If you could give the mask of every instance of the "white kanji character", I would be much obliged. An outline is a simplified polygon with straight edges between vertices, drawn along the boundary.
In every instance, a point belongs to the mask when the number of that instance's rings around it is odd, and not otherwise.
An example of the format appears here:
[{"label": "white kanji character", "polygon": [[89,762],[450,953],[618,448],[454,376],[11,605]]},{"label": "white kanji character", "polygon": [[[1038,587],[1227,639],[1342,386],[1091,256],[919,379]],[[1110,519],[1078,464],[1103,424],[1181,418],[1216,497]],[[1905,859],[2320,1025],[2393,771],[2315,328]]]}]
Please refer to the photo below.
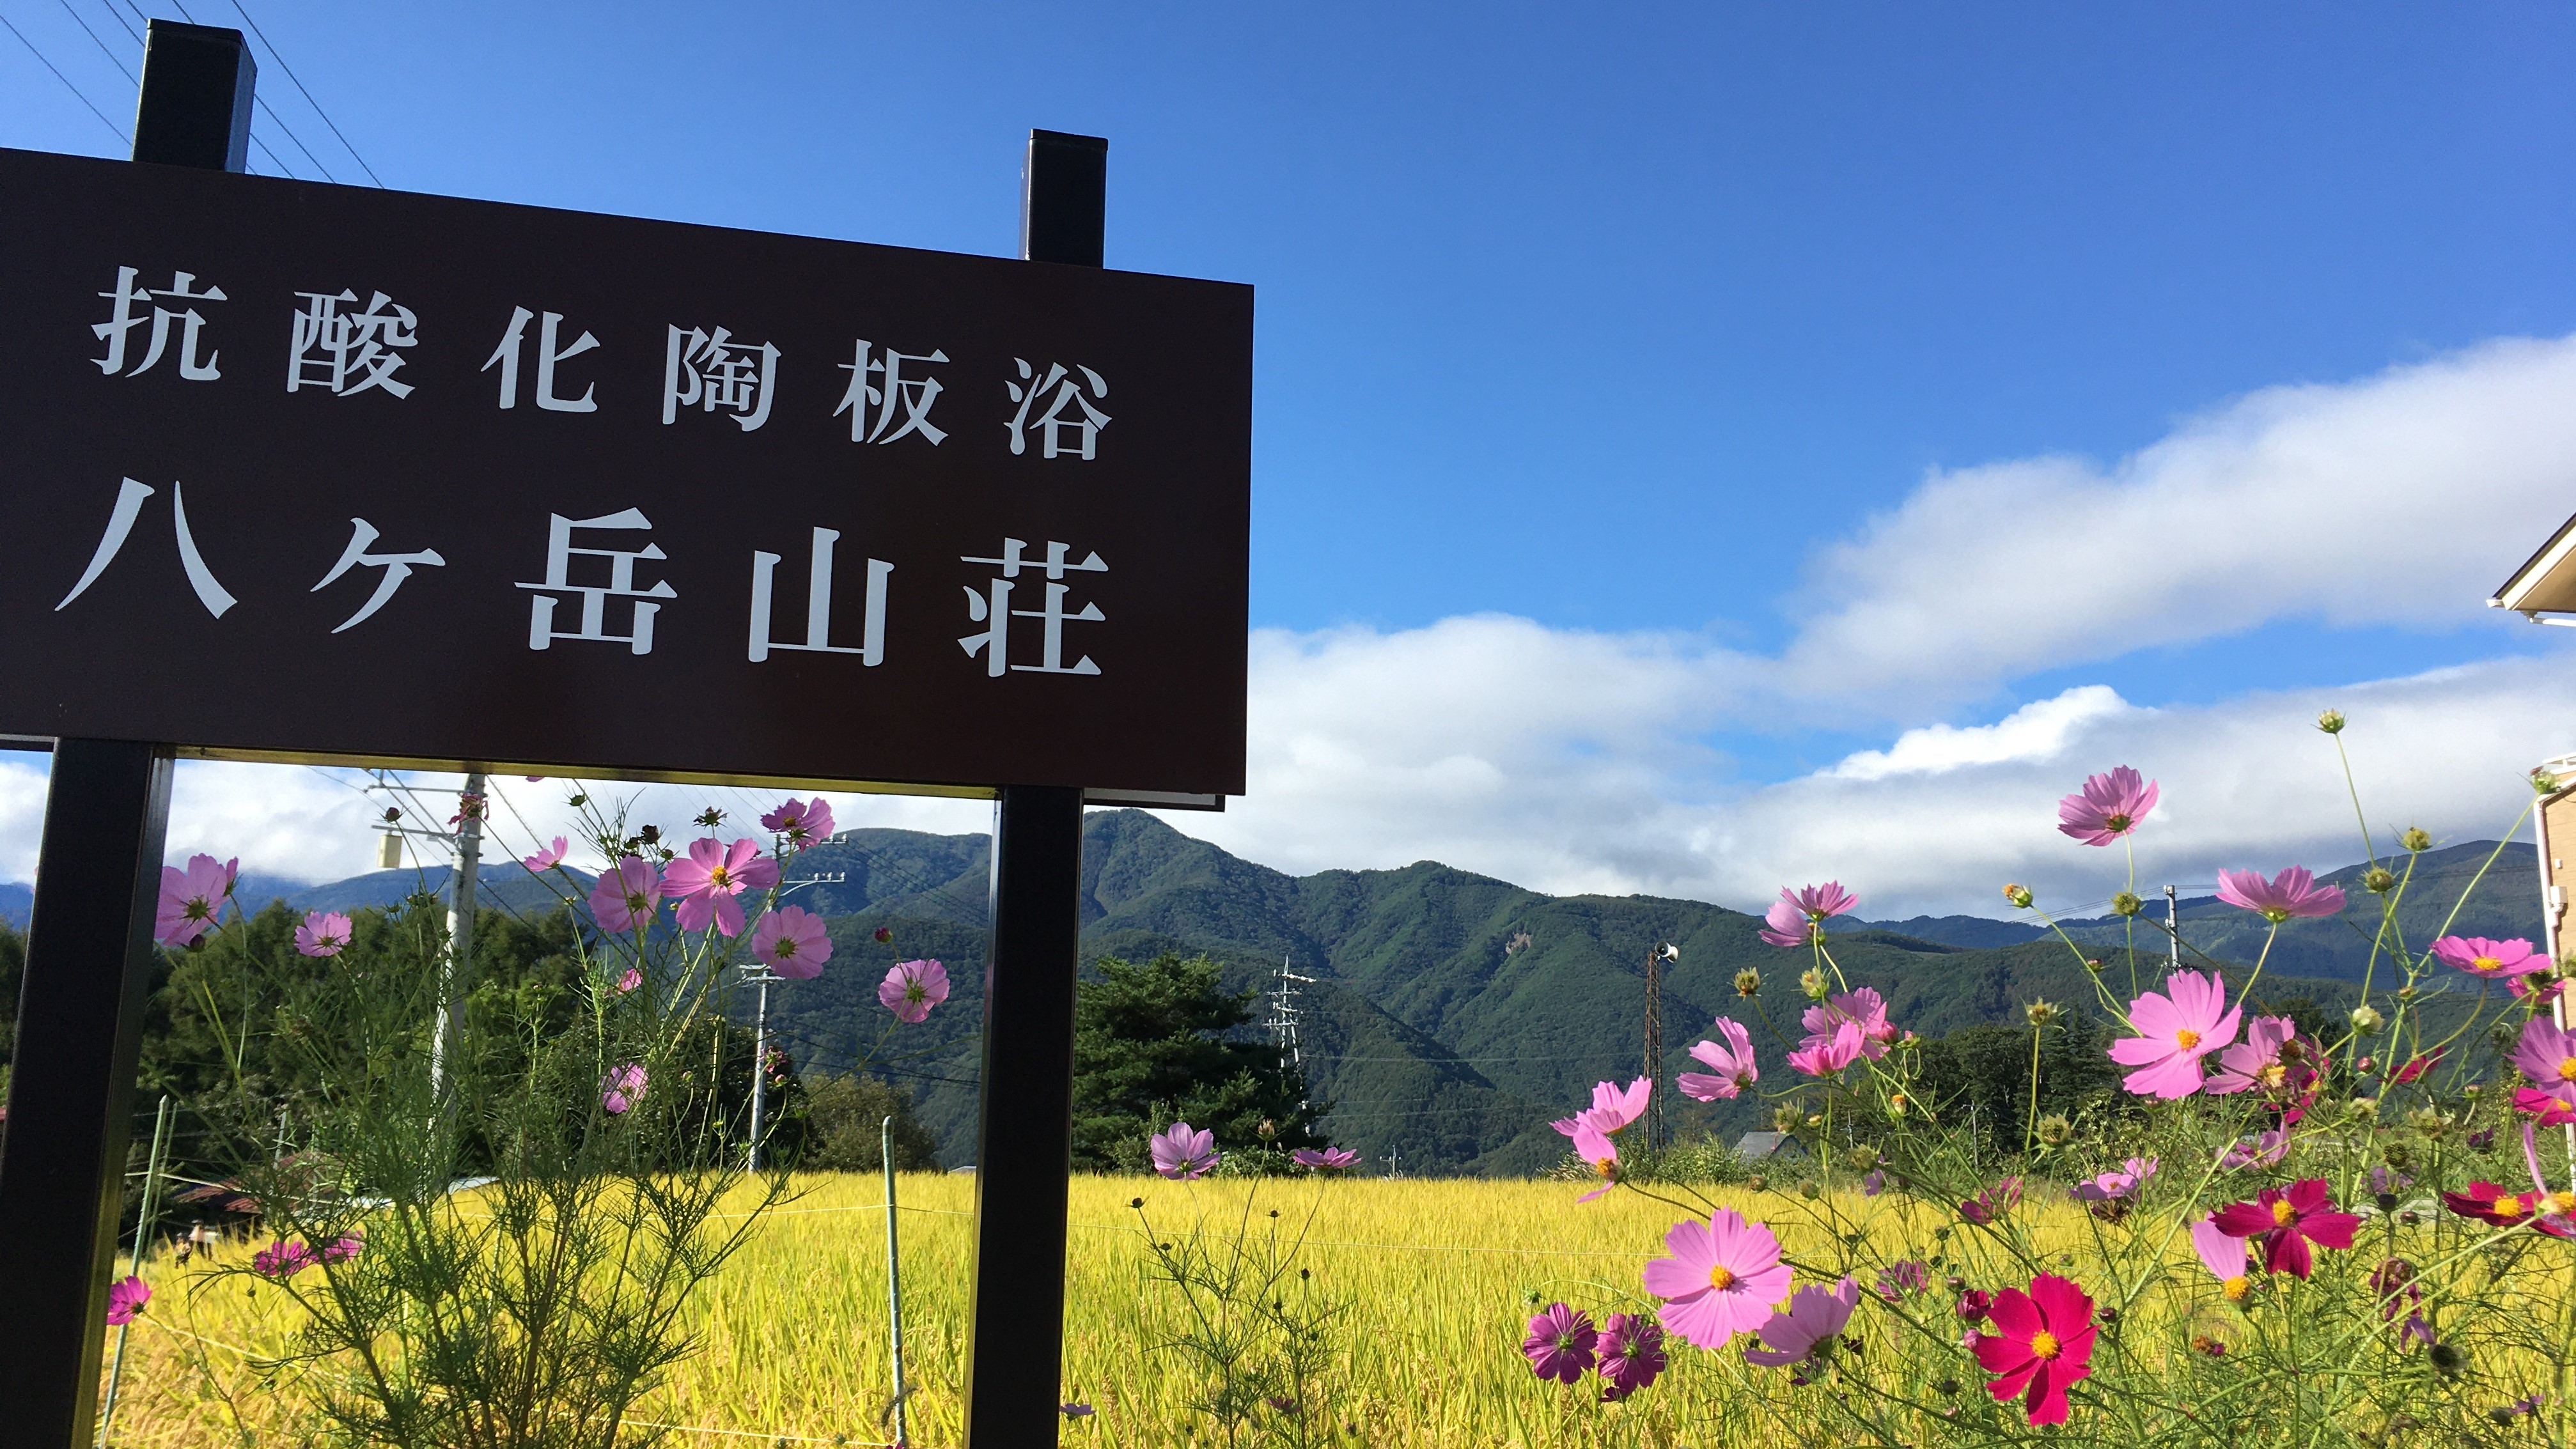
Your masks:
[{"label": "white kanji character", "polygon": [[352,518],[353,537],[340,559],[309,592],[319,592],[358,565],[386,569],[370,598],[357,612],[334,629],[333,634],[344,632],[367,619],[387,603],[415,566],[444,566],[444,560],[434,549],[405,554],[375,554],[367,551],[380,532],[363,518]]},{"label": "white kanji character", "polygon": [[341,314],[339,304],[356,302],[356,293],[346,289],[337,294],[298,292],[310,305],[293,316],[287,392],[306,387],[324,387],[336,396],[348,396],[376,387],[398,399],[407,397],[414,388],[392,376],[405,360],[395,351],[416,346],[416,315],[381,292],[373,292],[365,312]]},{"label": "white kanji character", "polygon": [[713,333],[670,326],[667,347],[662,422],[673,424],[681,407],[698,406],[709,413],[724,407],[735,414],[732,420],[746,433],[762,427],[770,415],[779,350],[773,345],[733,342],[729,330],[720,326]]},{"label": "white kanji character", "polygon": [[774,642],[770,637],[775,569],[782,556],[764,551],[754,550],[748,660],[758,664],[774,650],[860,655],[864,667],[874,667],[883,661],[887,581],[894,566],[874,558],[868,559],[860,646],[833,646],[829,642],[835,546],[840,534],[835,530],[815,526],[811,531],[809,590],[806,612],[806,638],[804,643]]},{"label": "white kanji character", "polygon": [[[194,291],[195,273],[175,271],[172,286],[157,291],[137,287],[138,269],[119,266],[114,290],[97,294],[115,304],[110,321],[92,325],[93,334],[108,344],[107,355],[92,361],[111,377],[125,367],[129,332],[147,320],[134,311],[138,304],[158,300],[186,303],[228,301],[221,288],[210,285],[203,291]],[[219,380],[218,353],[210,352],[200,362],[198,352],[205,317],[192,306],[178,312],[158,305],[152,308],[150,337],[143,359],[123,374],[130,377],[150,370],[165,354],[172,322],[184,321],[178,368],[181,378],[192,381]]]},{"label": "white kanji character", "polygon": [[[546,310],[542,315],[537,357],[535,404],[539,409],[562,412],[596,412],[595,384],[588,384],[578,399],[566,399],[555,395],[555,369],[559,362],[601,346],[595,336],[585,329],[570,346],[558,348],[558,333],[564,314]],[[526,324],[536,315],[523,307],[515,307],[503,338],[480,371],[489,371],[497,364],[501,369],[498,406],[503,410],[516,407],[520,362]]]},{"label": "white kanji character", "polygon": [[[1086,603],[1078,614],[1064,611],[1069,587],[1059,581],[1070,571],[1106,572],[1108,568],[1095,550],[1079,563],[1068,562],[1069,545],[1050,540],[1043,563],[1024,557],[1025,542],[1006,536],[1000,558],[964,556],[961,561],[995,566],[1001,573],[982,591],[966,587],[969,620],[989,625],[984,631],[957,640],[970,656],[984,652],[988,677],[999,677],[1009,671],[1096,675],[1102,671],[1086,653],[1070,666],[1063,664],[1062,628],[1066,622],[1104,622],[1105,616],[1094,603]],[[1016,616],[1043,620],[1040,664],[1013,664],[1008,659],[1008,620]],[[1047,580],[1044,607],[1035,610],[1009,608],[1014,582],[1022,568],[1043,569]]]},{"label": "white kanji character", "polygon": [[[116,558],[139,515],[142,506],[157,490],[130,478],[124,479],[105,532],[86,569],[66,596],[54,608],[58,613],[86,592]],[[219,619],[238,602],[216,579],[200,555],[188,524],[181,485],[174,481],[172,488],[173,522],[183,570],[198,598],[211,615]]]},{"label": "white kanji character", "polygon": [[[839,365],[854,376],[834,414],[850,413],[852,442],[892,443],[916,432],[936,447],[948,435],[929,421],[930,408],[944,388],[935,377],[906,378],[902,370],[905,363],[947,363],[943,349],[925,355],[903,354],[888,346],[879,358],[872,361],[870,341],[857,340],[853,363]],[[902,425],[891,432],[899,403],[905,415]],[[879,407],[872,430],[867,419],[871,404]],[[882,386],[870,383],[871,374],[882,374]]]},{"label": "white kanji character", "polygon": [[[1014,358],[1022,382],[1006,382],[1007,391],[1019,408],[1008,425],[1011,453],[1018,456],[1026,451],[1025,430],[1043,430],[1042,457],[1052,459],[1062,453],[1075,454],[1087,461],[1095,458],[1098,432],[1112,420],[1093,401],[1105,397],[1109,387],[1099,373],[1084,365],[1068,370],[1063,364],[1053,364],[1041,379],[1028,361]],[[1030,421],[1030,411],[1052,388],[1053,398],[1035,421]],[[1080,432],[1079,448],[1063,443],[1062,433],[1069,428]],[[1074,376],[1076,372],[1091,386],[1087,396]],[[1064,416],[1069,406],[1079,409],[1079,419]]]},{"label": "white kanji character", "polygon": [[[657,602],[677,597],[667,578],[640,590],[634,583],[635,564],[640,560],[662,561],[667,556],[654,543],[633,551],[572,546],[574,529],[649,530],[652,526],[639,509],[629,508],[613,514],[578,520],[551,513],[545,580],[515,585],[540,594],[532,603],[529,648],[543,652],[556,639],[627,643],[635,656],[650,653]],[[605,632],[604,604],[610,596],[635,600],[631,633],[617,636]],[[556,593],[581,595],[581,620],[579,630],[567,633],[553,630]],[[608,559],[607,585],[574,584],[569,573],[574,556]]]}]

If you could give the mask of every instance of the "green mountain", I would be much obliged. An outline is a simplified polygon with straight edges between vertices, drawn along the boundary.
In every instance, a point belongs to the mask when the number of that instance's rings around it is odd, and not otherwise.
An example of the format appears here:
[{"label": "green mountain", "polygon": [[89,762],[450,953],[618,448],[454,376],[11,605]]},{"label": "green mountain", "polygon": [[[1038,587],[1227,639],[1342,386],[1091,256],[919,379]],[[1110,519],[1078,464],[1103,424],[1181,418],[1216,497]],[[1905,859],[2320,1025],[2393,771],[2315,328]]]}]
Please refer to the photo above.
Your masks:
[{"label": "green mountain", "polygon": [[[1554,897],[1430,862],[1387,871],[1327,871],[1298,878],[1241,860],[1138,811],[1087,817],[1081,903],[1084,958],[1204,952],[1225,963],[1230,984],[1267,991],[1283,965],[1298,975],[1299,1044],[1332,1136],[1365,1154],[1372,1170],[1510,1173],[1557,1161],[1563,1142],[1545,1123],[1586,1100],[1593,1081],[1636,1075],[1642,1055],[1643,966],[1647,949],[1669,940],[1681,955],[1665,972],[1663,1007],[1668,1075],[1720,1011],[1749,1022],[1771,1071],[1797,1036],[1803,954],[1759,943],[1760,919],[1706,903],[1649,897]],[[807,1069],[847,1066],[888,1017],[873,1001],[874,984],[893,960],[932,955],[949,965],[956,992],[925,1026],[885,1038],[905,1054],[884,1067],[912,1085],[951,1165],[971,1160],[989,843],[985,838],[867,829],[847,833],[801,858],[799,901],[834,918],[835,960],[822,979],[778,989],[770,1013]],[[1926,1035],[2010,1020],[2039,996],[2089,1012],[2098,998],[2080,957],[2052,938],[1976,950],[1868,928],[1835,937],[1834,953],[1853,982],[1878,987],[1899,1024]],[[2292,954],[2341,970],[2338,944],[2293,954],[2287,930],[2256,995],[2272,1001],[2300,995],[2339,1012],[2354,993],[2345,979],[2301,979],[2283,964]],[[2186,936],[2219,959],[2250,960],[2239,912],[2186,918]],[[1751,1100],[1702,1106],[1677,1100],[1682,1130],[1744,1131],[1764,1109]],[[2088,945],[2125,996],[2126,958]],[[1736,973],[1750,967],[1765,979],[1751,1002],[1735,994]],[[2162,974],[2153,946],[2139,964],[2143,985]],[[889,945],[871,939],[880,924],[894,931]],[[2301,927],[2326,938],[2335,922]],[[2465,869],[2441,860],[2445,880]]]}]

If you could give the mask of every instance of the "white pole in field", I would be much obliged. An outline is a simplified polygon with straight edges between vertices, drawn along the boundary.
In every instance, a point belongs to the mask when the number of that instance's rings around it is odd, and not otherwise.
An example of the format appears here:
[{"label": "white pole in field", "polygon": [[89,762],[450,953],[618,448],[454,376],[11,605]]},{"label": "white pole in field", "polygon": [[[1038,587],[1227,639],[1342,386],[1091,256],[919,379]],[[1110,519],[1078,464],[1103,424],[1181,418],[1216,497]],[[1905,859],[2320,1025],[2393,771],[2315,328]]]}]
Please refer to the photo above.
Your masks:
[{"label": "white pole in field", "polygon": [[[161,1098],[156,1114],[156,1126],[141,1194],[130,1271],[137,1276],[147,1253],[156,1214],[159,1181],[164,1164],[171,1100],[166,1094]],[[117,1403],[130,1323],[119,1325],[111,1376],[100,1415],[100,1443],[105,1444]]]},{"label": "white pole in field", "polygon": [[881,1121],[881,1158],[885,1184],[886,1252],[889,1287],[890,1354],[894,1443],[898,1447],[908,1445],[906,1422],[898,1232],[896,1167],[891,1149],[891,1115]]},{"label": "white pole in field", "polygon": [[2169,949],[2169,961],[2172,969],[2179,970],[2181,965],[2178,926],[2178,904],[2177,887],[2170,884],[2163,888],[2168,907]]},{"label": "white pole in field", "polygon": [[751,978],[758,984],[758,988],[748,1161],[748,1171],[756,1173],[760,1170],[762,1138],[765,1120],[765,1087],[768,1050],[766,1028],[767,1003],[770,982],[781,979],[760,964],[758,976]]},{"label": "white pole in field", "polygon": [[450,1039],[460,1030],[469,981],[477,903],[486,775],[476,770],[465,777],[455,840],[455,868],[449,883],[449,961],[431,1046],[431,1068],[433,1097],[444,1098],[448,1085],[450,1057],[457,1043]]}]

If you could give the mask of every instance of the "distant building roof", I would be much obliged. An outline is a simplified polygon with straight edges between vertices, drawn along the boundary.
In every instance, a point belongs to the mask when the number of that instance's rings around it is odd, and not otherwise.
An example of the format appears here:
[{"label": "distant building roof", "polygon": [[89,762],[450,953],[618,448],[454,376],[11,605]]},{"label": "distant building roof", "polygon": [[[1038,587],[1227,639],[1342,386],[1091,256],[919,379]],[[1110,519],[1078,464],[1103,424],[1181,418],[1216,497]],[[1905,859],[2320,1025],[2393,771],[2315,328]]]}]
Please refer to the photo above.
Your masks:
[{"label": "distant building roof", "polygon": [[2544,613],[2576,612],[2576,518],[2571,518],[2489,598],[2491,606],[2519,611],[2538,622],[2563,622],[2539,618]]},{"label": "distant building roof", "polygon": [[1733,1149],[1740,1160],[1759,1160],[1785,1152],[1802,1152],[1803,1148],[1794,1138],[1785,1133],[1774,1131],[1745,1132]]}]

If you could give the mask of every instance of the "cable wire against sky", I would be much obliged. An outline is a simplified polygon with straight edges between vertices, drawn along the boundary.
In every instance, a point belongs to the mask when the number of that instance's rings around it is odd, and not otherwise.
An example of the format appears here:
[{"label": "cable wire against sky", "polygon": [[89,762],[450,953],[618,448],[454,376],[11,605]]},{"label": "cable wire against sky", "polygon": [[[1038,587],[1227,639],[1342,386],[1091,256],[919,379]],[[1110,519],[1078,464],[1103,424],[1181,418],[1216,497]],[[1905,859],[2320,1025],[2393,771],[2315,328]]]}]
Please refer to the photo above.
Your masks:
[{"label": "cable wire against sky", "polygon": [[[240,0],[232,0],[233,6],[279,66],[351,157],[381,190],[385,185],[359,153],[297,75]],[[314,164],[320,170],[320,164],[317,159]],[[306,153],[309,158],[312,154],[307,149]],[[273,110],[270,115],[275,119]]]},{"label": "cable wire against sky", "polygon": [[101,111],[4,13],[0,13],[0,26],[5,26],[36,59],[99,120],[126,146],[131,147],[130,137]]}]

